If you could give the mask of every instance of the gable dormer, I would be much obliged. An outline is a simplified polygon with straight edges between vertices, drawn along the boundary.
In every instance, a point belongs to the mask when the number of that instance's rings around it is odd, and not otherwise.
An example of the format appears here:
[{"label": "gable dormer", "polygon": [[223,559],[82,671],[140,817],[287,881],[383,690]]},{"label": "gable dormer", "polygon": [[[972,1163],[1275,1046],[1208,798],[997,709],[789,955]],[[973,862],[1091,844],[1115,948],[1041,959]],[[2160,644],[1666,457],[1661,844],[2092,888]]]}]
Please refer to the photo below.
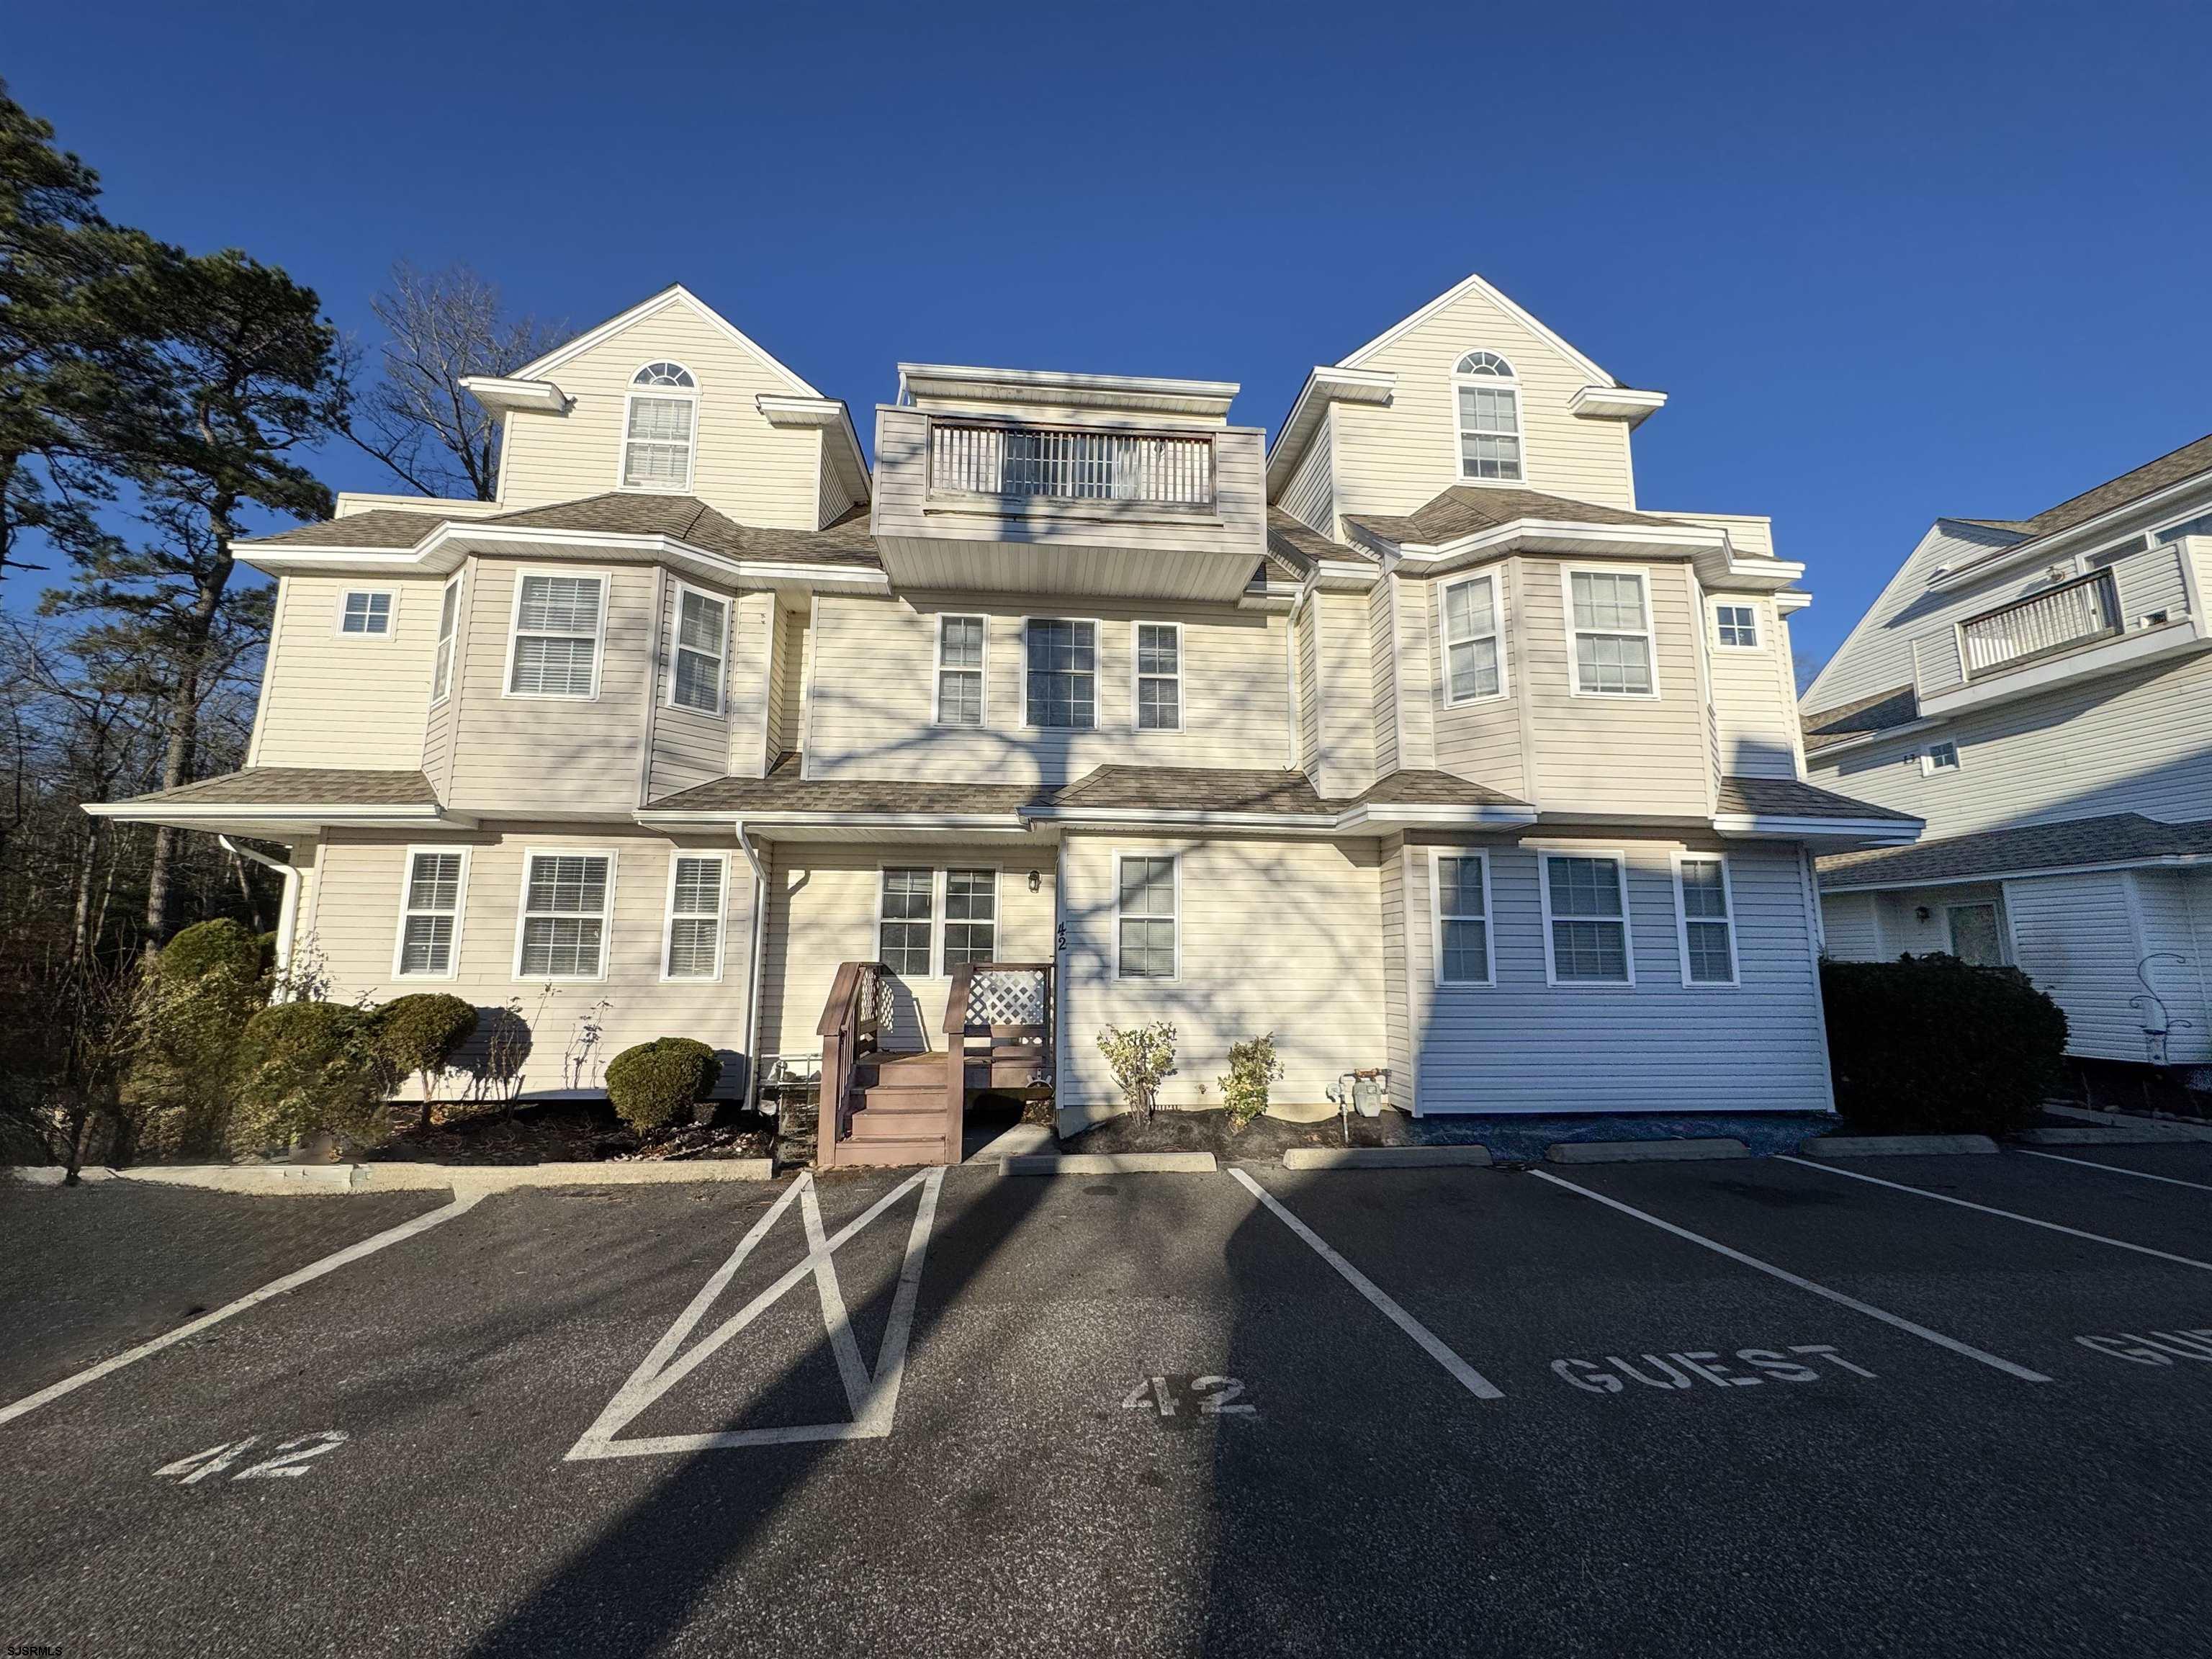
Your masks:
[{"label": "gable dormer", "polygon": [[474,377],[465,384],[502,420],[500,507],[511,512],[615,491],[694,496],[741,525],[814,531],[836,522],[869,499],[867,472],[844,404],[824,396],[678,284],[587,331],[507,377]]},{"label": "gable dormer", "polygon": [[1635,507],[1630,432],[1665,402],[1664,394],[1626,386],[1480,276],[1471,276],[1337,362],[1312,370],[1279,435],[1268,467],[1268,498],[1324,534],[1341,538],[1345,514],[1409,514],[1455,486],[1512,488],[1625,510]]}]

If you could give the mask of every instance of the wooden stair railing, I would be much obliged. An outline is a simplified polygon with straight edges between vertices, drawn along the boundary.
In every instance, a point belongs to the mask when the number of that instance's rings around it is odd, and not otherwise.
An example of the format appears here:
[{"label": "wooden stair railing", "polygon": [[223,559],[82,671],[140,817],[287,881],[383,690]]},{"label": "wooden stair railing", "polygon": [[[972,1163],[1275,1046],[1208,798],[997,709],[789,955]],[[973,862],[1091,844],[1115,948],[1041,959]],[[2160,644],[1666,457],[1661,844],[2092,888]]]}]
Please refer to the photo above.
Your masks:
[{"label": "wooden stair railing", "polygon": [[817,1163],[826,1168],[836,1164],[836,1147],[850,1137],[853,1081],[863,1055],[877,1052],[881,1028],[884,969],[878,962],[845,962],[839,965],[817,1029],[823,1043],[817,1134]]},{"label": "wooden stair railing", "polygon": [[[994,963],[963,965],[953,973],[942,1028],[946,1039],[946,1137],[956,1161],[963,1128],[969,1038],[979,1035],[988,1039],[983,1063],[985,1089],[996,1085],[998,1067],[1010,1060],[1030,1061],[1033,1081],[1052,1086],[1056,1048],[1054,964],[1048,963]],[[1033,1016],[1020,1019],[1006,1018],[1013,1013]]]}]

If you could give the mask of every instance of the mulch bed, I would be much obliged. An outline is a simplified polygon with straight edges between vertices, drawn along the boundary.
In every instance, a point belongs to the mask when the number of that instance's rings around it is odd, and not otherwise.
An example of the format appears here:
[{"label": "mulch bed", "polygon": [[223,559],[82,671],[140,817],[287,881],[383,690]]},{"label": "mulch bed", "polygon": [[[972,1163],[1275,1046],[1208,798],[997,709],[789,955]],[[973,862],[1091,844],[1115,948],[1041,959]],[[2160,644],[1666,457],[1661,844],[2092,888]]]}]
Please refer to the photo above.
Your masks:
[{"label": "mulch bed", "polygon": [[[1339,1119],[1334,1117],[1311,1123],[1294,1123],[1264,1115],[1251,1121],[1240,1131],[1233,1128],[1224,1109],[1198,1110],[1159,1109],[1148,1125],[1134,1114],[1124,1114],[1077,1135],[1063,1138],[1060,1146],[1066,1152],[1206,1152],[1221,1159],[1271,1159],[1294,1147],[1340,1147],[1347,1144]],[[1418,1123],[1405,1113],[1386,1109],[1378,1118],[1351,1117],[1349,1144],[1356,1147],[1471,1143],[1480,1139],[1472,1126],[1429,1121]]]},{"label": "mulch bed", "polygon": [[774,1119],[725,1104],[717,1108],[713,1124],[674,1127],[643,1136],[623,1123],[606,1101],[562,1101],[517,1103],[511,1115],[499,1104],[442,1104],[434,1109],[433,1127],[426,1132],[418,1129],[419,1105],[395,1107],[395,1133],[385,1145],[361,1155],[372,1161],[419,1161],[450,1164],[510,1165],[555,1162],[625,1162],[763,1158],[769,1156],[775,1133]]}]

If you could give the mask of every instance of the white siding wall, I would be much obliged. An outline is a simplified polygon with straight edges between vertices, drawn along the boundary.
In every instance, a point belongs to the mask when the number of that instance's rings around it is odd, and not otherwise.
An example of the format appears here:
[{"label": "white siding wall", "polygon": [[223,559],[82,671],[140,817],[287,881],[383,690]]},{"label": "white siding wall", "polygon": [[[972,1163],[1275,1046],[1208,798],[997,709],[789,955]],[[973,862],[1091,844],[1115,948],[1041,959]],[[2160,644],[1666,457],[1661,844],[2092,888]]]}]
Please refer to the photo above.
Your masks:
[{"label": "white siding wall", "polygon": [[[1318,1103],[1340,1072],[1386,1063],[1379,877],[1374,846],[1071,836],[1066,845],[1065,1061],[1060,1104],[1114,1104],[1119,1097],[1094,1040],[1101,1028],[1170,1019],[1179,1028],[1178,1073],[1163,1088],[1162,1101],[1176,1105],[1200,1104],[1196,1085],[1206,1084],[1205,1104],[1218,1104],[1230,1044],[1272,1031],[1287,1076],[1273,1091],[1276,1102]],[[1181,975],[1173,981],[1115,978],[1115,853],[1174,854],[1182,860]]]},{"label": "white siding wall", "polygon": [[[278,581],[273,635],[261,686],[261,704],[249,763],[259,766],[410,770],[423,764],[423,740],[442,585],[439,580],[292,575]],[[354,589],[380,589],[393,595],[393,630],[387,637],[339,635],[335,626],[345,593]]]},{"label": "white siding wall", "polygon": [[[332,976],[331,999],[346,1002],[364,994],[375,1003],[417,991],[452,993],[489,1012],[518,998],[536,1038],[523,1078],[529,1091],[603,1087],[605,1063],[627,1046],[660,1036],[690,1036],[726,1051],[725,1095],[741,1090],[744,1071],[726,1058],[742,1051],[750,932],[751,880],[744,860],[727,839],[652,836],[632,826],[498,823],[466,835],[413,837],[397,832],[334,832],[320,849],[301,921]],[[514,961],[526,850],[586,849],[615,853],[613,921],[605,980],[563,984],[547,1000],[540,984],[515,978]],[[409,845],[468,848],[469,866],[456,976],[449,980],[392,977]],[[730,854],[724,912],[724,970],[720,981],[663,981],[661,951],[670,863],[678,848]],[[604,1039],[580,1066],[563,1061],[583,1019],[603,998]]]},{"label": "white siding wall", "polygon": [[[1716,593],[1708,596],[1705,619],[1721,767],[1725,776],[1797,777],[1796,744],[1797,716],[1784,631],[1770,599],[1760,595]],[[1721,605],[1751,606],[1757,617],[1759,646],[1754,650],[1720,646],[1712,625],[1712,607]]]},{"label": "white siding wall", "polygon": [[1826,954],[1839,961],[1881,961],[1888,954],[1881,950],[1875,920],[1876,896],[1868,892],[1824,894],[1821,903]]},{"label": "white siding wall", "polygon": [[1735,907],[1740,986],[1686,987],[1680,968],[1670,850],[1680,843],[1632,842],[1616,838],[1587,843],[1627,852],[1635,987],[1547,986],[1537,851],[1510,843],[1490,843],[1496,985],[1436,987],[1428,848],[1413,845],[1402,854],[1412,919],[1414,1024],[1421,1044],[1420,1112],[1643,1112],[1826,1110],[1831,1104],[1804,871],[1797,848],[1784,844],[1735,844],[1726,848]]},{"label": "white siding wall", "polygon": [[2088,1057],[2137,1061],[2146,1059],[2140,1015],[2126,999],[2142,990],[2134,970],[2143,949],[2130,908],[2127,876],[2122,872],[2018,879],[2003,884],[2017,964],[2067,1012],[2069,1026],[2069,1052]]},{"label": "white siding wall", "polygon": [[1317,603],[1310,599],[1297,612],[1295,632],[1299,763],[1311,775],[1319,765],[1322,750],[1322,713],[1324,691],[1322,683]]},{"label": "white siding wall", "polygon": [[[916,595],[883,600],[822,595],[816,601],[808,769],[810,777],[945,778],[1010,784],[1073,781],[1102,763],[1254,769],[1281,767],[1287,718],[1282,617],[1218,607],[1010,602],[981,596]],[[1098,641],[1097,729],[1085,732],[1024,727],[1024,615],[1096,619]],[[953,729],[931,724],[937,617],[947,611],[988,616],[986,726]],[[1140,620],[1182,623],[1182,731],[1135,731],[1132,629]],[[1340,718],[1369,718],[1363,689],[1353,687],[1355,699]]]},{"label": "white siding wall", "polygon": [[[1508,559],[1478,573],[1455,573],[1455,576],[1403,583],[1407,624],[1418,635],[1420,682],[1431,712],[1435,763],[1441,769],[1502,791],[1518,799],[1533,799],[1524,740],[1523,701],[1528,694],[1529,642],[1523,638],[1520,562]],[[1447,702],[1447,663],[1443,635],[1443,591],[1461,574],[1488,574],[1497,586],[1502,632],[1505,694],[1497,698],[1452,705]]]},{"label": "white siding wall", "polygon": [[1333,409],[1325,410],[1306,452],[1285,487],[1279,502],[1285,511],[1327,538],[1339,539],[1333,476],[1334,459]]},{"label": "white siding wall", "polygon": [[1404,836],[1401,835],[1384,838],[1378,849],[1378,885],[1382,910],[1381,947],[1383,979],[1385,1048],[1394,1104],[1411,1112],[1418,1107],[1418,1078],[1412,1015],[1413,1009]]},{"label": "white siding wall", "polygon": [[2212,1057],[2212,1009],[2208,1009],[2204,959],[2199,946],[2194,901],[2202,889],[2200,878],[2178,871],[2131,872],[2144,955],[2156,958],[2141,963],[2142,973],[2154,993],[2163,1000],[2170,1029],[2166,1058],[2172,1063],[2201,1063]]},{"label": "white siding wall", "polygon": [[1327,592],[1316,594],[1313,603],[1318,612],[1321,699],[1321,750],[1313,775],[1316,787],[1327,798],[1350,797],[1369,787],[1377,776],[1372,633],[1366,595]]}]

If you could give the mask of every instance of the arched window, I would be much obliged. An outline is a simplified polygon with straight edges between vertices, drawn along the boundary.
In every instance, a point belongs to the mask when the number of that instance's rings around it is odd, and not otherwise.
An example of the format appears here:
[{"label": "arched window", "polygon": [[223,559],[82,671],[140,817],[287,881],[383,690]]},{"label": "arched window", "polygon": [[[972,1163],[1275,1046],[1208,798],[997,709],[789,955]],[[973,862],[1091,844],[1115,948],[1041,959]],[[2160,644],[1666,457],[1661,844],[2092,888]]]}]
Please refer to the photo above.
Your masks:
[{"label": "arched window", "polygon": [[1467,353],[1455,365],[1453,382],[1462,479],[1516,482],[1524,478],[1517,381],[1510,362],[1492,351],[1479,349]]},{"label": "arched window", "polygon": [[634,375],[626,408],[621,482],[623,488],[682,493],[690,489],[697,400],[696,383],[691,373],[679,363],[664,361],[647,363]]}]

